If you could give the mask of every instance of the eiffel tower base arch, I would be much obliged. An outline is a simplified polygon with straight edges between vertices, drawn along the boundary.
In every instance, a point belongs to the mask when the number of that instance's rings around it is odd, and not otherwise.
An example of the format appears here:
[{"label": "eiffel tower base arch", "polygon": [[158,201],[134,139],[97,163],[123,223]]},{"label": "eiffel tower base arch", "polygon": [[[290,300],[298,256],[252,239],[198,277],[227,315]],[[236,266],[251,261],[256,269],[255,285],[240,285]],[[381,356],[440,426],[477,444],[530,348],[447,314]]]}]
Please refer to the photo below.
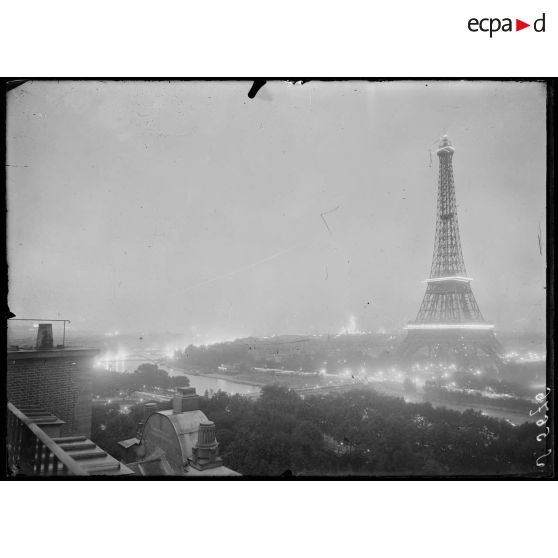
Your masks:
[{"label": "eiffel tower base arch", "polygon": [[406,337],[399,346],[395,354],[396,361],[401,364],[408,364],[422,360],[430,360],[442,363],[455,364],[464,369],[478,367],[493,367],[499,372],[504,364],[501,357],[502,349],[501,345],[492,330],[453,330],[443,331],[426,329],[424,330],[409,330]]}]

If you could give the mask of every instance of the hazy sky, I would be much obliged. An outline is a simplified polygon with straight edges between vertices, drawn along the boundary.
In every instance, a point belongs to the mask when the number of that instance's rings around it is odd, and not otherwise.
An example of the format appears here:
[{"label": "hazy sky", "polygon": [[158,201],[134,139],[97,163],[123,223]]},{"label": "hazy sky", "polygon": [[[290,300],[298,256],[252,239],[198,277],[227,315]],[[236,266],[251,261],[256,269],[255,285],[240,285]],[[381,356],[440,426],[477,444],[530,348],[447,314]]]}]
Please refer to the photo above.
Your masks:
[{"label": "hazy sky", "polygon": [[[359,329],[400,328],[417,315],[430,269],[435,229],[437,162],[435,150],[440,134],[447,133],[455,146],[454,169],[463,254],[483,316],[501,330],[545,330],[546,102],[544,84],[431,82],[267,84],[254,99],[247,98],[250,82],[29,82],[8,94],[8,253],[10,269],[9,304],[18,317],[65,317],[78,327],[107,331],[176,331],[210,340],[251,334],[337,332],[354,316]],[[542,257],[539,251],[539,225],[542,232]]]}]

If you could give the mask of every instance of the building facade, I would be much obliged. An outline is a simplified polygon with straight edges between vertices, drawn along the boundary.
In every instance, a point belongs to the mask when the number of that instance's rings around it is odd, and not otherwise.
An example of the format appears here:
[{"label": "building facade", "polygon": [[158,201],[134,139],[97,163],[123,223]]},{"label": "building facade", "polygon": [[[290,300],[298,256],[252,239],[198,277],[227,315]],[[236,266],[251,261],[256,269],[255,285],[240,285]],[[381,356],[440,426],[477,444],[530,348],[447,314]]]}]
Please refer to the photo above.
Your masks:
[{"label": "building facade", "polygon": [[[59,346],[53,348],[52,335],[39,335],[35,347],[22,348],[15,346],[8,347],[7,358],[7,399],[19,408],[38,407],[56,416],[64,422],[61,429],[61,435],[83,435],[89,437],[91,433],[92,392],[91,388],[94,357],[98,354],[98,349]],[[41,334],[45,328],[41,328]]]}]

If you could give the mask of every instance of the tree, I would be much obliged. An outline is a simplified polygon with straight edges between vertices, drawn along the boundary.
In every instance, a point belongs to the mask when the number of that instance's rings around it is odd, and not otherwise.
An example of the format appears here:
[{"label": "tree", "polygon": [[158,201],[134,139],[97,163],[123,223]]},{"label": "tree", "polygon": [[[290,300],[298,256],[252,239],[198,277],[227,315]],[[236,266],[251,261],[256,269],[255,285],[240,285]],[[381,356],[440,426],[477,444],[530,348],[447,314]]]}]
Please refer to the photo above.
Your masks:
[{"label": "tree", "polygon": [[[264,475],[279,475],[289,468],[295,475],[311,471],[315,474],[385,474],[394,473],[417,474],[457,474],[530,472],[535,470],[533,455],[537,450],[537,425],[527,424],[515,428],[509,424],[471,411],[461,413],[443,408],[435,408],[429,403],[407,403],[401,398],[385,396],[368,389],[356,389],[349,392],[301,398],[294,391],[278,386],[266,386],[259,401],[219,392],[212,398],[200,398],[201,409],[217,426],[217,437],[225,464],[243,474]],[[346,451],[338,451],[342,447],[351,447]]]}]

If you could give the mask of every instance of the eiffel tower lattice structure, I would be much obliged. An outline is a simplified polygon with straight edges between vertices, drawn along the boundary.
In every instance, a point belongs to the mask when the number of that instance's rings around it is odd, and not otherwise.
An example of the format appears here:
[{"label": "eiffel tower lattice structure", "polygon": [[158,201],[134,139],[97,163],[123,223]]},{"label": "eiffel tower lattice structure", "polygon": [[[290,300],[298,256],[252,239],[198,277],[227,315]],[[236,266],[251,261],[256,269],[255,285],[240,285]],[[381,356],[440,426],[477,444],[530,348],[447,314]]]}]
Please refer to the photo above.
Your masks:
[{"label": "eiffel tower lattice structure", "polygon": [[481,363],[491,364],[499,368],[502,364],[500,344],[493,332],[494,326],[484,320],[471,288],[471,279],[467,274],[462,253],[458,222],[452,161],[455,150],[447,136],[443,136],[438,148],[439,168],[436,231],[432,266],[424,297],[415,321],[408,324],[406,337],[395,353],[399,360],[408,361],[421,355],[435,361],[452,362],[465,367],[477,366]]}]

